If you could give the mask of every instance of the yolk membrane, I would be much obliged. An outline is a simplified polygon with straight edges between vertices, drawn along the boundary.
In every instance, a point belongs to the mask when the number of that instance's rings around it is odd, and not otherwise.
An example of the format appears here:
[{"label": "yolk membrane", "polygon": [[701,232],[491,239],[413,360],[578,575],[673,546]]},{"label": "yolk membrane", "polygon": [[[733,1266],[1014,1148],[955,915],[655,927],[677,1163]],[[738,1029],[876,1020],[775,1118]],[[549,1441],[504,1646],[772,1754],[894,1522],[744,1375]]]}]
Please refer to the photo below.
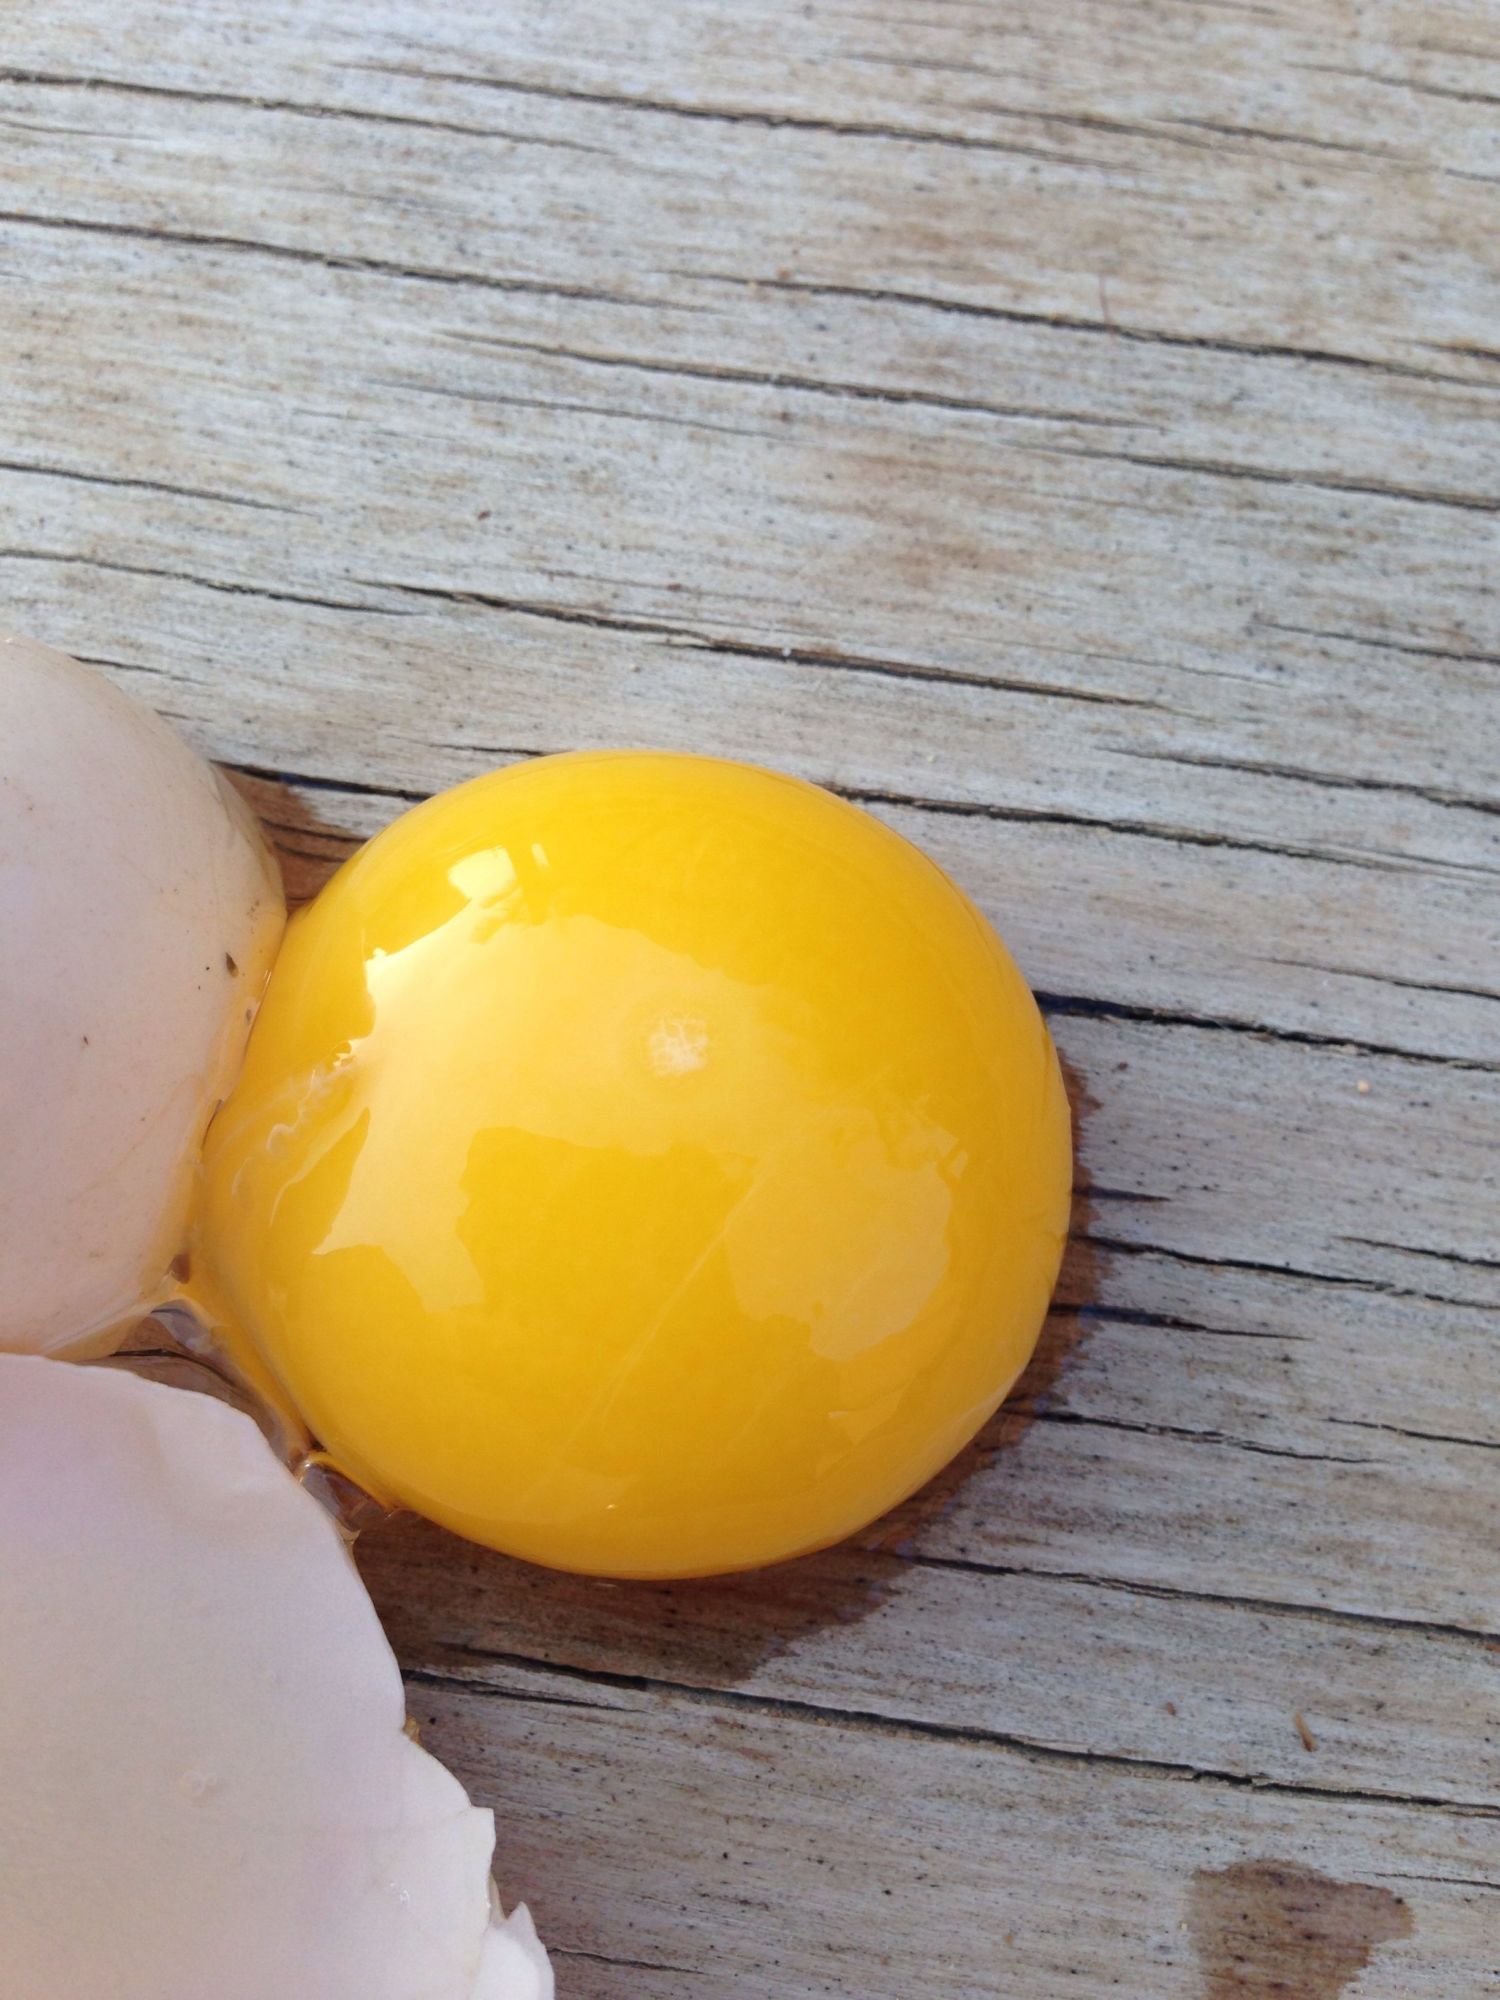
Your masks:
[{"label": "yolk membrane", "polygon": [[255,1372],[268,1370],[337,1462],[372,1491],[499,1549],[559,1568],[660,1578],[752,1567],[825,1545],[859,1528],[930,1478],[985,1421],[1026,1363],[1042,1323],[1066,1233],[1070,1179],[1068,1111],[1054,1051],[1027,987],[988,922],[932,861],[869,816],[814,787],[750,767],[684,755],[601,752],[543,759],[476,780],[408,812],[350,862],[290,927],[236,1087],[209,1132],[192,1257],[203,1308]]}]

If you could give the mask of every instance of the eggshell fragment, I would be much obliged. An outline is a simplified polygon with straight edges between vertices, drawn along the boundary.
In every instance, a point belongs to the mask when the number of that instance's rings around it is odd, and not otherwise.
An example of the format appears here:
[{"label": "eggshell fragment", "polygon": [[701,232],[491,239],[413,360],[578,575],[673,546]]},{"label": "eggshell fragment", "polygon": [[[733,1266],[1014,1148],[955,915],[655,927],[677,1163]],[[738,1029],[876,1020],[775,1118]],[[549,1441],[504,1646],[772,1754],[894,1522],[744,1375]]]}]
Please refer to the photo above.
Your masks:
[{"label": "eggshell fragment", "polygon": [[166,724],[79,663],[24,639],[0,638],[0,1350],[100,1351],[155,1297],[184,1235],[189,1188],[204,1127],[231,1081],[286,918],[277,872],[242,801]]},{"label": "eggshell fragment", "polygon": [[459,1783],[404,1733],[404,1696],[396,1664],[333,1520],[279,1463],[247,1416],[210,1399],[124,1373],[8,1354],[0,1367],[0,1987],[27,2000],[257,2000],[300,1993],[326,2000],[552,2000],[553,1979],[526,1912],[491,1922],[492,1814],[471,1807]]}]

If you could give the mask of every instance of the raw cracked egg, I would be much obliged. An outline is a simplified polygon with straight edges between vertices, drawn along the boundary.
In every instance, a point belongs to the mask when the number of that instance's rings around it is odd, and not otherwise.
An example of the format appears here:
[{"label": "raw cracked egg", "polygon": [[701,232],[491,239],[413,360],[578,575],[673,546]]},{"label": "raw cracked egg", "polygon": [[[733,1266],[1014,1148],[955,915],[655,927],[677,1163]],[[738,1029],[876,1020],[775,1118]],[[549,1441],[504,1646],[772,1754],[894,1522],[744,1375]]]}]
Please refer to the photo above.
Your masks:
[{"label": "raw cracked egg", "polygon": [[757,769],[688,756],[621,753],[549,758],[480,779],[410,811],[352,860],[289,929],[237,1086],[209,1132],[193,1241],[195,1300],[254,1375],[268,1372],[340,1464],[372,1491],[485,1543],[547,1564],[617,1575],[671,1576],[750,1567],[825,1545],[859,1528],[935,1474],[997,1406],[1031,1353],[1055,1278],[1067,1224],[1070,1168],[1067,1108],[1054,1051],[1027,987],[987,920],[930,860],[871,817],[816,788]]},{"label": "raw cracked egg", "polygon": [[126,1373],[40,1357],[98,1351],[171,1290],[167,1271],[237,1373],[369,1492],[521,1557],[605,1575],[676,1576],[751,1567],[825,1545],[861,1527],[936,1473],[994,1409],[1030,1356],[1062,1255],[1071,1174],[1067,1106],[1052,1044],[1023,980],[984,916],[931,861],[869,816],[806,784],[719,760],[632,752],[547,758],[475,781],[409,812],[351,861],[290,927],[260,838],[224,784],[163,726],[61,655],[15,640],[0,646],[0,1345],[0,1396],[0,1978],[32,2000],[269,2000],[552,2000],[552,1976],[524,1909],[503,1920],[489,1878],[494,1823],[405,1732],[401,1680],[336,1525],[236,1408]]},{"label": "raw cracked egg", "polygon": [[407,1734],[398,1669],[333,1520],[278,1462],[249,1418],[213,1400],[103,1368],[4,1354],[0,1375],[0,1990],[22,2000],[264,2000],[294,1993],[315,2000],[552,2000],[552,1976],[524,1909],[501,1921],[489,1880],[494,1821]]},{"label": "raw cracked egg", "polygon": [[0,639],[0,1350],[79,1351],[107,1346],[162,1291],[169,1264],[185,1238],[194,1167],[205,1126],[232,1078],[285,921],[279,879],[249,814],[224,781],[167,726],[75,661],[25,640]]}]

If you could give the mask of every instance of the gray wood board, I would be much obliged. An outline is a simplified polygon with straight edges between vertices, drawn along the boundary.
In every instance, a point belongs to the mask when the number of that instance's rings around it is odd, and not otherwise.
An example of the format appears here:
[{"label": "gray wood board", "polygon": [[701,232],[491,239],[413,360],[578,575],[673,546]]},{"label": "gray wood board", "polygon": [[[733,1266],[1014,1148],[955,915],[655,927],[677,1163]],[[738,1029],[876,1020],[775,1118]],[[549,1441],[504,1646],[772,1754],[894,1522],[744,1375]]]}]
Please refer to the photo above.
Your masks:
[{"label": "gray wood board", "polygon": [[889,0],[598,0],[441,10],[404,0],[63,4],[11,17],[0,58],[1,576],[8,622],[95,661],[240,775],[303,894],[408,800],[499,762],[587,743],[683,746],[780,764],[868,805],[952,869],[999,924],[1039,991],[1070,1073],[1080,1145],[1074,1241],[1040,1355],[1015,1401],[948,1478],[853,1546],[763,1576],[692,1587],[611,1586],[528,1571],[407,1521],[369,1535],[362,1556],[429,1739],[498,1813],[502,1886],[531,1899],[569,2000],[911,2000],[1303,1996],[1466,2000],[1500,1981],[1500,1510],[1495,1193],[1500,452],[1500,10],[1484,4]]}]

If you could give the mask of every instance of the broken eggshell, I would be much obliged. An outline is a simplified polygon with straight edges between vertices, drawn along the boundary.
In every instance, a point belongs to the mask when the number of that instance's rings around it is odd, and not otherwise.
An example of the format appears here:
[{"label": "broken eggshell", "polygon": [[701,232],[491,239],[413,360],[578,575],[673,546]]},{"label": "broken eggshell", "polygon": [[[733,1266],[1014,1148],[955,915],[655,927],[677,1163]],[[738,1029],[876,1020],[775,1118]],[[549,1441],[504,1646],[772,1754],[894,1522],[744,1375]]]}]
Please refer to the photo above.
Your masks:
[{"label": "broken eggshell", "polygon": [[327,2000],[552,2000],[552,1975],[524,1908],[501,1922],[490,1888],[493,1815],[472,1807],[459,1783],[407,1735],[399,1670],[334,1522],[276,1459],[249,1418],[218,1402],[107,1367],[80,1368],[7,1354],[0,1359],[0,1949],[6,1990],[32,1999],[257,2000],[294,1991]]},{"label": "broken eggshell", "polygon": [[169,1263],[182,1246],[197,1154],[209,1118],[231,1083],[286,920],[278,874],[249,812],[223,779],[166,725],[75,660],[21,638],[0,637],[0,1309],[0,1348],[75,1354],[105,1351],[164,1291]]}]

